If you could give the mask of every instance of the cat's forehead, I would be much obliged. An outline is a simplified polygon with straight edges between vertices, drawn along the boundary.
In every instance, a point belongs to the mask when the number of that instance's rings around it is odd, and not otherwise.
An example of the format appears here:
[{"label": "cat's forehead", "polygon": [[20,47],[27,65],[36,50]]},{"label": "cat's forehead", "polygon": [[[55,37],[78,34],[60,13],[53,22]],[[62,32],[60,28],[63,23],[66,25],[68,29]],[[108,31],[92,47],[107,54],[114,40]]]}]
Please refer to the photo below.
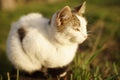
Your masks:
[{"label": "cat's forehead", "polygon": [[67,20],[65,21],[70,24],[74,27],[76,26],[80,26],[80,21],[78,17],[75,13],[72,13],[72,16]]}]

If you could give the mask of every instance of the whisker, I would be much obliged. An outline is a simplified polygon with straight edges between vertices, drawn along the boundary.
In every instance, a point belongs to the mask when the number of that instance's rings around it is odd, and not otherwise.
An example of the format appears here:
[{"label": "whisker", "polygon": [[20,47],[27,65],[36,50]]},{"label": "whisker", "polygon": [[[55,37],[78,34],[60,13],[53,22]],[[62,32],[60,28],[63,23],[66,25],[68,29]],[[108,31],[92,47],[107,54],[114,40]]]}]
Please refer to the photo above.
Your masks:
[{"label": "whisker", "polygon": [[92,34],[88,34],[87,40],[88,39],[94,38],[94,35]]},{"label": "whisker", "polygon": [[89,34],[93,33],[93,31],[87,31],[87,34]]},{"label": "whisker", "polygon": [[87,33],[88,37],[93,36],[93,34],[88,34]]},{"label": "whisker", "polygon": [[87,31],[88,37],[89,38],[93,37],[93,31]]}]

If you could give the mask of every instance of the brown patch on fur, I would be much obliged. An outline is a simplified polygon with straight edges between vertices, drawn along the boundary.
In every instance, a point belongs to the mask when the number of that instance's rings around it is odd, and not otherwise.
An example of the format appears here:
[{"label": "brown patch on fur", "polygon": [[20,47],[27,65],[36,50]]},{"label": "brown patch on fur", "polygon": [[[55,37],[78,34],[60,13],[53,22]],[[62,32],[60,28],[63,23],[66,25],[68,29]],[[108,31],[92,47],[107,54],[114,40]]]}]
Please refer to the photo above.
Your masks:
[{"label": "brown patch on fur", "polygon": [[19,38],[21,42],[22,42],[22,41],[26,34],[26,30],[25,29],[21,27],[21,28],[18,29]]},{"label": "brown patch on fur", "polygon": [[73,26],[73,27],[80,26],[80,23],[78,18],[73,14],[72,13],[72,17],[67,18],[69,19],[65,19],[61,18],[60,20],[61,24],[62,25],[58,26],[57,27],[58,32],[62,32],[66,26],[67,24]]}]

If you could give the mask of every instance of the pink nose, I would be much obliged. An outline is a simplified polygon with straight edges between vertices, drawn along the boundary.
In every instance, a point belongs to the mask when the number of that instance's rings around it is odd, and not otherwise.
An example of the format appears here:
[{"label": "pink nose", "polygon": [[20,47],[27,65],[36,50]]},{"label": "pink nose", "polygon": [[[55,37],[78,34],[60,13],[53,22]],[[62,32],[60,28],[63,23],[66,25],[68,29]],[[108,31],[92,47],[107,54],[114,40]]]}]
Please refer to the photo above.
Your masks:
[{"label": "pink nose", "polygon": [[84,35],[84,38],[87,38],[87,35]]}]

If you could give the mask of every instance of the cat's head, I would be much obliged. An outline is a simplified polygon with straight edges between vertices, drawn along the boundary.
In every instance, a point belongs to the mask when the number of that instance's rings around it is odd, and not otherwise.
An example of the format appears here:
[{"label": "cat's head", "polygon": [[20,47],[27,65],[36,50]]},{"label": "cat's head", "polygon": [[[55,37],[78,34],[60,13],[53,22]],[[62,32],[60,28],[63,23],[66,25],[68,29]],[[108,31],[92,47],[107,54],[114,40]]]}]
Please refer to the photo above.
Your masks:
[{"label": "cat's head", "polygon": [[[85,2],[79,6],[74,8],[75,9],[72,9],[68,6],[66,6],[62,9],[54,14],[51,20],[51,25],[55,28],[56,32],[55,35],[58,41],[61,42],[65,42],[66,44],[67,40],[71,42],[78,43],[82,43],[85,39],[86,41],[87,35],[87,30],[86,28],[87,22],[83,16],[84,12],[85,12],[85,8],[86,2]],[[62,40],[62,38],[66,38],[65,39]],[[65,40],[66,39],[66,42]]]}]

